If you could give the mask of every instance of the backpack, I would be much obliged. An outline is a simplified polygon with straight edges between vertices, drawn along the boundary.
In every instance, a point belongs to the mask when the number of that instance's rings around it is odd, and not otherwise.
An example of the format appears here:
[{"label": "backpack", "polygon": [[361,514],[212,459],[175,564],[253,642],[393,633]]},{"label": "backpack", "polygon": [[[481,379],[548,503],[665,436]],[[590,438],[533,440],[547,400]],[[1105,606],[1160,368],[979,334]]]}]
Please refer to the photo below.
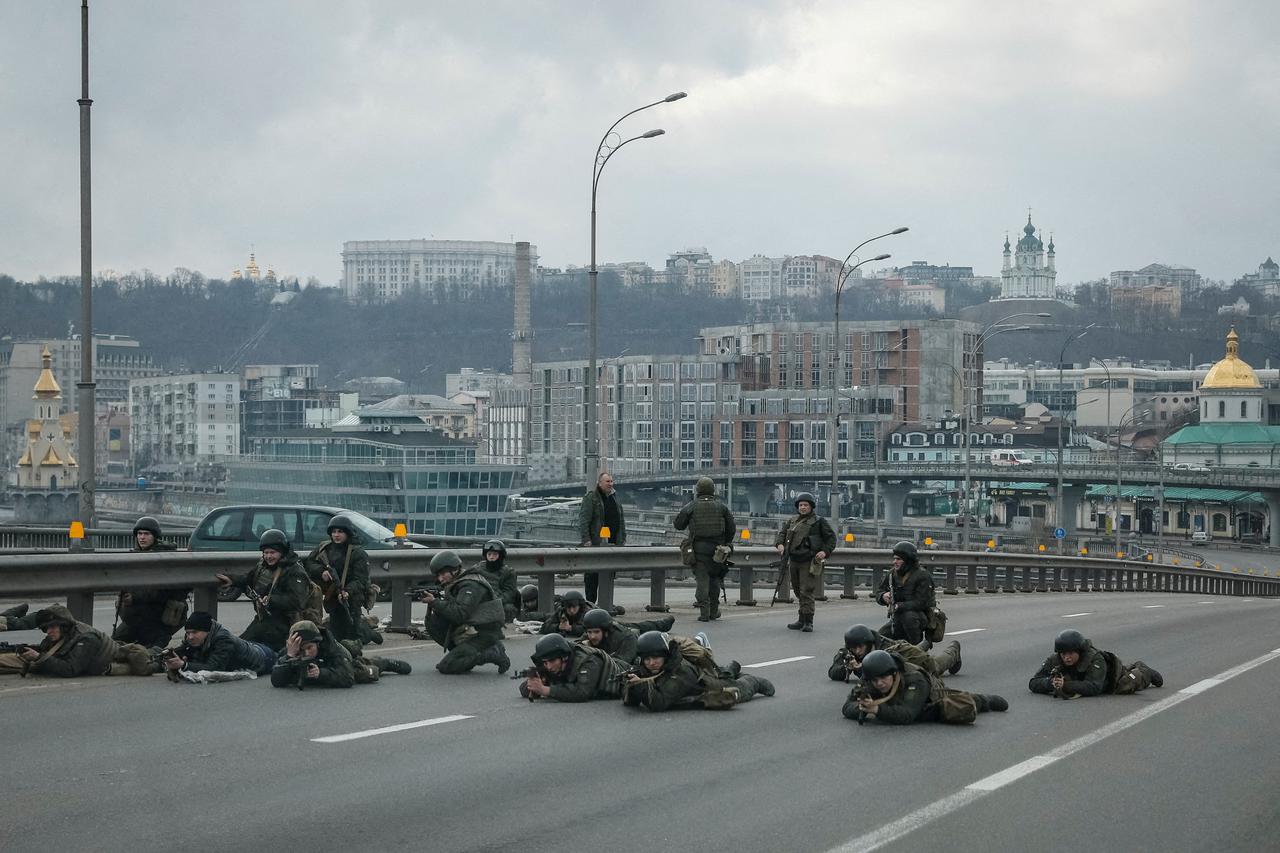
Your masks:
[{"label": "backpack", "polygon": [[686,566],[691,567],[696,564],[696,556],[693,550],[692,537],[685,537],[679,544],[682,564]]},{"label": "backpack", "polygon": [[977,712],[977,705],[973,695],[965,691],[945,689],[938,703],[942,722],[950,724],[971,724],[976,720]]},{"label": "backpack", "polygon": [[929,608],[926,626],[926,636],[931,643],[938,643],[944,640],[946,632],[946,626],[947,618],[945,612],[935,606]]},{"label": "backpack", "polygon": [[710,710],[727,710],[736,705],[739,699],[738,687],[723,677],[710,651],[690,638],[680,637],[673,637],[672,642],[676,644],[683,659],[691,664],[698,671],[700,684],[704,690],[698,698],[704,708]]}]

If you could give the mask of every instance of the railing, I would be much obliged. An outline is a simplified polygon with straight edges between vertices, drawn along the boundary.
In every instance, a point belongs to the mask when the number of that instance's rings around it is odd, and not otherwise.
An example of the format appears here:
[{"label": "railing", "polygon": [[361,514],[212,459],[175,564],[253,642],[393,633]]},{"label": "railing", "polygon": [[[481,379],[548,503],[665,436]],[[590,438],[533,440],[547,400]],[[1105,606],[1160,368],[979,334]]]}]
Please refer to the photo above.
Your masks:
[{"label": "railing", "polygon": [[[66,551],[73,545],[67,528],[6,525],[0,527],[0,553],[32,553]],[[134,536],[130,527],[115,528],[92,528],[86,530],[86,541],[95,551],[129,551],[134,545]],[[161,538],[181,548],[187,548],[191,530],[165,532]]]},{"label": "railing", "polygon": [[[1141,561],[999,553],[931,551],[921,553],[921,563],[934,573],[944,594],[991,592],[1114,591],[1150,591],[1247,596],[1280,596],[1280,576],[1232,573]],[[195,589],[195,609],[217,613],[214,573],[239,574],[251,567],[259,556],[254,552],[165,552],[161,554],[112,553],[0,556],[0,598],[23,598],[39,594],[66,595],[68,606],[80,621],[92,621],[93,593],[124,589],[189,587]],[[612,605],[615,577],[619,573],[649,574],[651,611],[667,611],[666,582],[669,573],[688,571],[680,565],[678,549],[666,546],[588,548],[522,548],[509,551],[506,562],[520,575],[537,577],[541,607],[548,610],[555,592],[556,576],[591,571],[600,573],[599,604]],[[400,549],[375,552],[371,564],[374,583],[392,588],[392,629],[403,629],[409,624],[411,602],[404,593],[425,575],[434,549]],[[875,588],[893,561],[889,550],[849,549],[834,554],[826,572],[842,579],[842,597],[855,598],[862,579]],[[739,606],[755,606],[755,581],[777,578],[776,553],[771,547],[741,547],[733,555]],[[785,576],[779,580],[779,601],[791,601]],[[464,564],[481,559],[479,550],[460,551]]]}]

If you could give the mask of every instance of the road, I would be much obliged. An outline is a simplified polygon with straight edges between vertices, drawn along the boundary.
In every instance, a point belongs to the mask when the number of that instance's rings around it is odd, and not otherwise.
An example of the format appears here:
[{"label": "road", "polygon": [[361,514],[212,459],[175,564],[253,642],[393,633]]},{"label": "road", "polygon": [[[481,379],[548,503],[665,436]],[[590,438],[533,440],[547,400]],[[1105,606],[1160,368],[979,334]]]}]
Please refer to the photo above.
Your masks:
[{"label": "road", "polygon": [[[1273,849],[1280,832],[1280,812],[1274,807],[1275,761],[1274,710],[1280,689],[1280,601],[1170,594],[1076,593],[944,597],[950,627],[964,647],[964,666],[950,686],[1007,696],[1009,712],[981,715],[974,726],[860,727],[839,715],[846,688],[826,680],[825,669],[848,624],[881,622],[884,610],[864,600],[820,605],[813,635],[786,631],[792,609],[733,608],[708,630],[718,659],[735,658],[775,681],[778,694],[726,712],[647,714],[606,702],[575,706],[521,701],[512,680],[487,667],[465,676],[443,677],[432,669],[440,650],[429,644],[403,644],[396,653],[414,664],[414,674],[348,690],[273,690],[264,680],[207,686],[173,685],[163,679],[1,680],[0,699],[6,725],[6,795],[0,803],[0,850],[171,850],[189,840],[225,851],[401,850],[409,847],[451,851],[694,850],[713,852],[862,850],[1047,851],[1217,851]],[[1025,685],[1064,626],[1076,627],[1129,662],[1141,658],[1164,673],[1165,686],[1141,694],[1064,702],[1029,694]],[[528,656],[533,637],[507,641],[517,666]],[[676,632],[691,633],[700,626],[682,606]],[[412,723],[422,725],[373,735],[369,731]]]}]

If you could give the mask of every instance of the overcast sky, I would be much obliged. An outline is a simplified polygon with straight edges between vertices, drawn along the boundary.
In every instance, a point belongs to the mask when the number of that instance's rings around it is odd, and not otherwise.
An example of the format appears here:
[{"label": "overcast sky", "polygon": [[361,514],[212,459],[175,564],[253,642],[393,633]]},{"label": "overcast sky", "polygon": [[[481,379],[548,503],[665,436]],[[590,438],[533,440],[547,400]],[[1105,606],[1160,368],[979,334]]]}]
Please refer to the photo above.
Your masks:
[{"label": "overcast sky", "polygon": [[[1057,239],[1059,282],[1075,282],[1154,262],[1189,264],[1211,278],[1234,279],[1280,249],[1280,2],[1145,0],[1094,2],[686,2],[416,2],[95,0],[91,7],[95,269],[170,271],[179,265],[224,278],[251,251],[282,274],[337,282],[344,240],[421,238],[532,241],[549,267],[588,262],[591,157],[603,131],[623,112],[681,89],[690,97],[631,117],[621,130],[632,135],[661,126],[667,135],[630,145],[611,161],[600,188],[600,260],[643,260],[660,267],[669,251],[697,244],[718,258],[817,253],[842,256],[863,238],[906,224],[912,231],[880,244],[895,260],[972,265],[979,274],[998,274],[1005,232],[1017,235],[1028,213]],[[78,273],[79,4],[73,0],[41,0],[0,6],[0,271],[22,278]]]}]

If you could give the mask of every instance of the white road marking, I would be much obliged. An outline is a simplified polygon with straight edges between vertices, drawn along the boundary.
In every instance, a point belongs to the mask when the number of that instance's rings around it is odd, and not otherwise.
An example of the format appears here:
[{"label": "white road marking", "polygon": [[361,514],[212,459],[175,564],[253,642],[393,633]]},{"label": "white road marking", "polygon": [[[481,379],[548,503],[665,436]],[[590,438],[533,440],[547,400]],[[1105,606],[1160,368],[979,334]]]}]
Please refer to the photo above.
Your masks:
[{"label": "white road marking", "polygon": [[310,739],[318,743],[336,743],[424,727],[473,718],[473,715],[453,715],[423,720],[345,734]]},{"label": "white road marking", "polygon": [[1204,600],[1206,601],[1200,601],[1196,603],[1204,605],[1207,604],[1213,604],[1218,602],[1211,600]]},{"label": "white road marking", "polygon": [[1252,599],[1243,599],[1242,598],[1241,603],[1249,603],[1255,601]]},{"label": "white road marking", "polygon": [[1143,608],[1146,609],[1150,609],[1161,608],[1165,607],[1165,605],[1144,605]]},{"label": "white road marking", "polygon": [[1091,612],[1080,612],[1082,613],[1065,614],[1060,618],[1071,618],[1092,615]]},{"label": "white road marking", "polygon": [[868,853],[905,837],[928,824],[953,813],[967,805],[1012,782],[1088,747],[1192,698],[1197,694],[1280,657],[1280,648],[1204,680],[1081,737],[1040,755],[1031,758],[977,781],[948,796],[913,811],[907,816],[830,849],[827,853]]},{"label": "white road marking", "polygon": [[945,636],[954,636],[978,632],[988,630],[985,628],[973,628],[971,629],[966,629],[955,631],[947,631]]},{"label": "white road marking", "polygon": [[774,660],[752,664],[743,665],[743,669],[755,668],[759,668],[800,661],[813,659],[813,656],[798,656]]}]

